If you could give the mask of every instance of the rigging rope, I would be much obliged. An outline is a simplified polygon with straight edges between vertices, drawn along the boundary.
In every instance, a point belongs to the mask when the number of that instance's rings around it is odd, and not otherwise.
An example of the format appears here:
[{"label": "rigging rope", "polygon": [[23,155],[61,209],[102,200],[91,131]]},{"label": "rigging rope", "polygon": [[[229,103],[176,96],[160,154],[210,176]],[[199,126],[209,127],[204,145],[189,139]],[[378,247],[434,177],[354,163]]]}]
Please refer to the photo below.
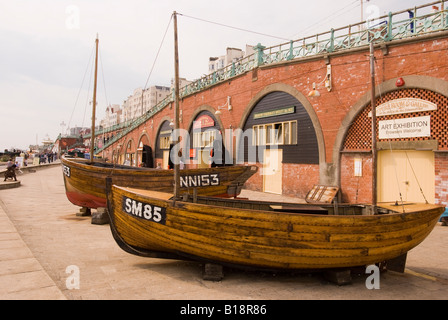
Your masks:
[{"label": "rigging rope", "polygon": [[[162,47],[164,42],[173,18],[173,16],[172,14],[168,24],[164,35],[160,45],[154,61],[149,75],[146,82],[144,89],[144,90],[147,89],[148,84],[153,72],[155,65],[157,61]],[[143,98],[142,100],[142,105],[143,103]]]},{"label": "rigging rope", "polygon": [[81,92],[84,84],[85,79],[91,63],[92,57],[94,56],[95,48],[94,46],[92,49],[92,52],[88,61],[87,65],[83,78],[75,103],[71,114],[70,119],[68,123],[68,128],[70,128],[70,125],[73,118],[74,112],[75,110],[80,97]]},{"label": "rigging rope", "polygon": [[101,49],[100,47],[99,52],[100,64],[101,72],[103,80],[104,92],[105,94],[106,106],[109,106],[108,98],[107,93],[105,81],[104,71],[102,62]]},{"label": "rigging rope", "polygon": [[289,39],[282,37],[267,34],[250,30],[242,28],[232,26],[225,24],[212,21],[187,15],[179,13],[177,13],[178,15],[186,17],[192,19],[204,22],[221,26],[228,28],[237,30],[241,31],[260,35],[264,36],[278,39],[282,40],[291,41],[291,39]]},{"label": "rigging rope", "polygon": [[86,102],[84,112],[83,121],[81,127],[84,127],[85,118],[86,116],[87,108],[89,104],[90,89],[92,81],[92,77],[94,69],[94,67],[92,64],[92,68],[90,74],[89,85],[86,98]]},{"label": "rigging rope", "polygon": [[412,164],[411,162],[407,151],[405,151],[405,152],[407,159],[412,171],[416,181],[419,187],[421,193],[427,205],[429,203],[423,191],[418,178],[416,174]]},{"label": "rigging rope", "polygon": [[[402,193],[399,180],[397,168],[397,164],[395,160],[394,153],[392,146],[392,142],[391,139],[388,139],[390,152],[391,152],[391,155],[394,160],[395,165],[394,165],[396,180],[397,185],[401,204],[403,209],[403,214],[405,211],[404,202]],[[418,185],[420,191],[427,205],[429,203],[425,195],[418,178],[415,171],[407,150],[404,150],[405,155],[413,173],[415,179]],[[379,89],[380,99],[382,99],[382,97],[381,86]],[[377,63],[377,67],[380,68],[380,67]],[[392,120],[395,121],[395,119]],[[375,61],[376,63],[376,58]]]}]

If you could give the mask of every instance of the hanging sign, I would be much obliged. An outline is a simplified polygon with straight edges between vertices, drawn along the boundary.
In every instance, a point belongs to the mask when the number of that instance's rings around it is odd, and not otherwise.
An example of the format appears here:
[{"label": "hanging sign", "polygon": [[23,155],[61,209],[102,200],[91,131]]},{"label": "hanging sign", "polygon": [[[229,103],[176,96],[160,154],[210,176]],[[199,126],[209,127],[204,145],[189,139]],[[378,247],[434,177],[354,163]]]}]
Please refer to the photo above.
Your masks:
[{"label": "hanging sign", "polygon": [[[376,110],[377,116],[382,116],[413,113],[419,112],[432,111],[437,110],[437,105],[433,103],[426,100],[419,99],[413,98],[404,98],[402,99],[398,99],[392,100],[378,106]],[[372,117],[372,112],[370,112],[368,117]]]},{"label": "hanging sign", "polygon": [[295,112],[295,106],[291,106],[293,107],[289,107],[275,110],[265,112],[257,113],[254,114],[254,120],[265,118],[275,117],[278,116],[290,114],[294,114]]},{"label": "hanging sign", "polygon": [[212,127],[215,125],[213,118],[207,115],[204,115],[200,117],[193,123],[193,129],[198,129]]},{"label": "hanging sign", "polygon": [[418,117],[402,119],[379,121],[379,139],[395,139],[406,138],[431,137],[431,116],[426,116],[422,117]]}]

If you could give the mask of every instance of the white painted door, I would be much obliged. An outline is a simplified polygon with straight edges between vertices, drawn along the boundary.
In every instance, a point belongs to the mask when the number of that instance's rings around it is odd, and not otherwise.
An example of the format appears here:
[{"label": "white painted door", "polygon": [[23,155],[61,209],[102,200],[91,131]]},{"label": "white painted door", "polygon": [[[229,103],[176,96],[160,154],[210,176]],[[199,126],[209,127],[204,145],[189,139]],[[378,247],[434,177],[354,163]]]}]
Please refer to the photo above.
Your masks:
[{"label": "white painted door", "polygon": [[[425,196],[429,203],[435,203],[435,160],[434,153],[431,151],[382,151],[378,153],[378,200],[381,202],[400,201],[400,191],[404,201],[415,202],[425,202]],[[421,191],[423,191],[424,197]]]},{"label": "white painted door", "polygon": [[273,149],[271,150],[265,150],[264,153],[263,176],[263,191],[265,192],[277,194],[282,194],[282,169],[283,151],[278,149]]}]

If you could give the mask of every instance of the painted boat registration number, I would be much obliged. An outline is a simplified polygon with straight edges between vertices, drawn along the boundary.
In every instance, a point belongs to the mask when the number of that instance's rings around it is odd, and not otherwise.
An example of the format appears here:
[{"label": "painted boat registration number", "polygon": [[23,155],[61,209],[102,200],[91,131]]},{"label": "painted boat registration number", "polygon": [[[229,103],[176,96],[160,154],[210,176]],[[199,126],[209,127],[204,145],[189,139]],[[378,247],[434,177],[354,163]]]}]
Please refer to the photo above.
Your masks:
[{"label": "painted boat registration number", "polygon": [[164,225],[166,224],[166,208],[161,207],[146,203],[135,200],[127,197],[123,197],[122,207],[123,211],[132,216],[146,220]]}]

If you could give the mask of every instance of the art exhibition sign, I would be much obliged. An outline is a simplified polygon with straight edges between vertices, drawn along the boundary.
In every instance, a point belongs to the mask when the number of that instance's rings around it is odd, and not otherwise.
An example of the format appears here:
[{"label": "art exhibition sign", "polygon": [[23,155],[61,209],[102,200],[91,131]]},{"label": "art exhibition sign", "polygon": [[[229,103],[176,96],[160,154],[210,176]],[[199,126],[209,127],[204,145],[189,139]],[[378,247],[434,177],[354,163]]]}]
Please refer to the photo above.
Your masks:
[{"label": "art exhibition sign", "polygon": [[379,124],[379,139],[393,139],[408,138],[431,137],[431,116],[424,116],[422,117],[417,117],[401,119],[380,121]]}]

